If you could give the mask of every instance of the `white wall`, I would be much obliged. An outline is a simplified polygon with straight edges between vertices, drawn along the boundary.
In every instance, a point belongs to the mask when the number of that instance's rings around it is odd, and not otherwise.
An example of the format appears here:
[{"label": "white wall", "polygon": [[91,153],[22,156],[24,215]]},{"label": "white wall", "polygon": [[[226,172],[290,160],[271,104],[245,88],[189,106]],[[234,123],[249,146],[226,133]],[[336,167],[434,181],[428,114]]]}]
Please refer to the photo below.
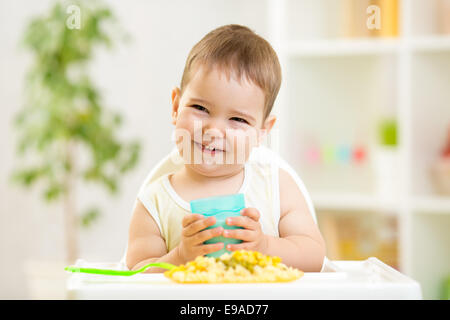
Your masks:
[{"label": "white wall", "polygon": [[[204,34],[218,26],[230,23],[246,24],[262,36],[267,37],[265,2],[260,0],[197,0],[155,1],[133,0],[127,1],[106,1],[112,8],[124,27],[132,37],[132,43],[122,45],[113,52],[101,50],[93,64],[92,74],[102,92],[105,105],[120,111],[124,115],[125,123],[119,135],[129,138],[139,138],[144,148],[139,166],[122,180],[120,195],[113,199],[100,188],[78,188],[78,205],[82,208],[92,203],[98,204],[103,210],[101,220],[89,230],[83,230],[80,235],[81,257],[89,261],[117,261],[121,256],[126,244],[128,222],[138,187],[152,166],[171,149],[170,99],[171,89],[179,83],[185,60],[190,49]],[[23,268],[25,261],[32,259],[43,259],[58,260],[64,258],[64,244],[61,208],[55,205],[49,207],[43,203],[37,190],[29,192],[11,185],[8,181],[12,169],[17,161],[15,154],[15,134],[11,120],[22,104],[24,73],[30,61],[28,54],[19,48],[18,43],[27,22],[31,16],[45,12],[53,1],[0,0],[0,144],[1,148],[0,167],[0,299],[28,298]]]}]

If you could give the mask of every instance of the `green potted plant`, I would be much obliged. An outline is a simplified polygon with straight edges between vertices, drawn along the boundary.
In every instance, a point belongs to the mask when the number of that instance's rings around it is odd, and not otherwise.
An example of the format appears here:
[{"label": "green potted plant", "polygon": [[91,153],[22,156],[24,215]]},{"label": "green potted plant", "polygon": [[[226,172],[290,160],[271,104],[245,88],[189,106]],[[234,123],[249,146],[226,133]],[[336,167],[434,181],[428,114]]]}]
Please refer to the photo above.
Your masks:
[{"label": "green potted plant", "polygon": [[393,118],[382,118],[379,123],[377,132],[378,134],[378,142],[375,151],[374,159],[375,163],[377,187],[377,193],[383,202],[390,202],[394,201],[398,192],[398,184],[397,186],[399,168],[398,165],[398,152],[397,148],[398,138],[397,121]]},{"label": "green potted plant", "polygon": [[389,148],[394,149],[397,147],[397,123],[395,119],[388,118],[381,121],[380,120],[379,129],[379,144],[385,148]]},{"label": "green potted plant", "polygon": [[[134,167],[138,161],[140,146],[137,141],[121,141],[117,136],[117,131],[122,123],[122,116],[118,113],[108,110],[102,103],[100,94],[88,73],[88,65],[96,49],[102,46],[111,47],[116,40],[113,36],[121,35],[115,27],[117,23],[111,12],[106,6],[93,1],[72,1],[68,4],[57,2],[47,14],[32,19],[25,31],[23,43],[32,56],[32,62],[27,74],[24,101],[24,105],[15,118],[15,126],[18,132],[17,150],[21,159],[29,160],[31,156],[34,162],[19,165],[12,174],[13,181],[27,187],[38,184],[42,189],[42,196],[45,201],[61,203],[64,215],[66,255],[65,263],[74,263],[78,256],[78,245],[77,236],[79,227],[89,225],[99,216],[99,209],[94,207],[86,208],[81,213],[74,191],[75,182],[98,183],[114,194],[118,192],[119,180],[122,175]],[[84,167],[80,160],[80,155],[85,155],[90,160]],[[70,11],[68,7],[78,9]]]}]

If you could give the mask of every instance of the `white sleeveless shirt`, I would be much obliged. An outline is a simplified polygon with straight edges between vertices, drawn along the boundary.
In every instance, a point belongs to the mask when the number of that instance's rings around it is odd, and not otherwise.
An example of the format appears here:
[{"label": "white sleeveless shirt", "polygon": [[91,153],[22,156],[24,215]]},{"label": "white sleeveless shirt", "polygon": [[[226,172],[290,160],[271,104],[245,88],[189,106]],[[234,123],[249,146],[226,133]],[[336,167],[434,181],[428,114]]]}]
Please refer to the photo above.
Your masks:
[{"label": "white sleeveless shirt", "polygon": [[[245,200],[245,206],[256,208],[260,214],[260,222],[263,233],[269,235],[279,237],[278,226],[280,218],[279,179],[279,167],[273,163],[265,163],[249,160],[244,167],[244,180],[238,193],[243,193]],[[184,215],[191,212],[189,203],[181,198],[176,192],[169,181],[169,175],[172,173],[166,173],[157,179],[143,186],[140,190],[137,197],[145,207],[149,213],[157,223],[160,232],[165,241],[168,252],[175,248],[179,243],[181,238],[182,222]]]}]

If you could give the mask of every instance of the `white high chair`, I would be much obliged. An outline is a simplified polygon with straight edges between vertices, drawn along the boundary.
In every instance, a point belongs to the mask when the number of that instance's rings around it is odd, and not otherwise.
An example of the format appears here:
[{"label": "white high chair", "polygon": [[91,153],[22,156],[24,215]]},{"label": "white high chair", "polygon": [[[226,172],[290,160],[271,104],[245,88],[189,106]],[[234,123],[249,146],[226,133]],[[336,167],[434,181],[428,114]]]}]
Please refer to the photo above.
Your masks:
[{"label": "white high chair", "polygon": [[[275,152],[269,148],[263,145],[258,147],[254,147],[248,161],[254,161],[264,163],[274,163],[289,173],[296,183],[303,195],[307,204],[309,210],[315,223],[317,224],[317,219],[312,200],[303,182],[293,168]],[[168,173],[175,172],[180,169],[183,164],[183,160],[179,154],[177,147],[175,146],[170,153],[161,160],[150,172],[141,186],[139,191],[149,183]],[[120,263],[122,268],[126,268],[126,249]]]}]

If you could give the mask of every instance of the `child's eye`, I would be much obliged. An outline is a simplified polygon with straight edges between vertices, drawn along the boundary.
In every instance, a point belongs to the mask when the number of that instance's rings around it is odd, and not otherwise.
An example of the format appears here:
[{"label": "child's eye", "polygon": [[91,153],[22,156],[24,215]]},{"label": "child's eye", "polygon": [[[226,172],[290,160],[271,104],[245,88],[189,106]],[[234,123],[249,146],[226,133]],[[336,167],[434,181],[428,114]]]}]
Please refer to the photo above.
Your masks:
[{"label": "child's eye", "polygon": [[243,123],[248,124],[248,120],[247,122],[245,119],[237,117],[232,117],[231,120]]},{"label": "child's eye", "polygon": [[203,111],[208,112],[208,111],[205,107],[198,105],[192,105],[192,107],[200,111]]}]

